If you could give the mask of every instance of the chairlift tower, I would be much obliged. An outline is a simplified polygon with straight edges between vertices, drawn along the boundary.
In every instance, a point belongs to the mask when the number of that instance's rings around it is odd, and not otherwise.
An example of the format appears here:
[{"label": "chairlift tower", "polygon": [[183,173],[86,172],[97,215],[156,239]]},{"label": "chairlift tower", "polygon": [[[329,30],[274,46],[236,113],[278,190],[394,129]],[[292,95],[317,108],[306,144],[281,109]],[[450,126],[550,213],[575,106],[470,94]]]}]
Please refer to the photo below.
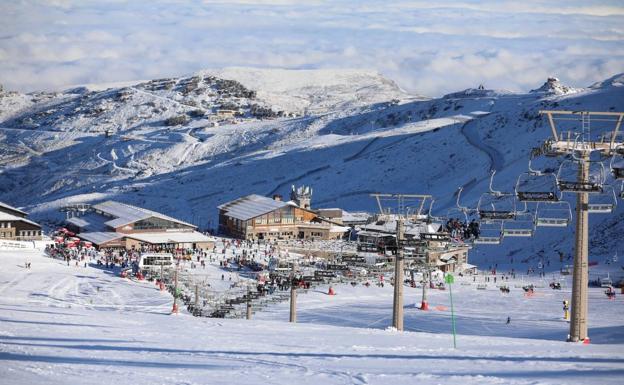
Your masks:
[{"label": "chairlift tower", "polygon": [[403,300],[404,260],[403,250],[404,232],[404,221],[408,219],[411,207],[406,206],[406,201],[416,201],[419,205],[413,212],[414,218],[418,219],[423,213],[426,201],[432,199],[432,195],[404,194],[384,194],[376,193],[370,195],[376,199],[381,215],[386,214],[390,211],[384,208],[382,201],[389,201],[397,203],[397,209],[395,217],[396,221],[396,248],[394,271],[393,317],[393,327],[400,331],[403,331]]},{"label": "chairlift tower", "polygon": [[[591,154],[595,152],[605,157],[613,156],[623,144],[619,136],[619,132],[624,116],[624,112],[561,111],[543,110],[538,113],[547,116],[553,137],[544,143],[544,152],[548,155],[560,157],[572,157],[578,164],[576,181],[572,182],[567,181],[563,187],[559,181],[561,190],[576,193],[577,197],[575,239],[575,251],[574,256],[570,330],[568,341],[573,342],[589,342],[587,322],[588,316],[588,277],[589,205],[589,194],[595,192],[595,186],[590,180],[590,172]],[[606,122],[615,122],[615,127],[610,135],[595,139],[591,136],[591,120]],[[556,120],[581,121],[581,130],[574,132],[568,131],[566,136],[563,132],[557,132]]]}]

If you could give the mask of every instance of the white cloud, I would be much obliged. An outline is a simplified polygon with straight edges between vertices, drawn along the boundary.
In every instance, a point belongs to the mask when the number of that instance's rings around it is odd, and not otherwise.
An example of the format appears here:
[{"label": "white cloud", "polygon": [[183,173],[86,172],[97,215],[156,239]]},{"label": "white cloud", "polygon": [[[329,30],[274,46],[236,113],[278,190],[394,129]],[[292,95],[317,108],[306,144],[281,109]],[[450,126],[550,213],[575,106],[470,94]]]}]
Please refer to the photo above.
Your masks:
[{"label": "white cloud", "polygon": [[585,86],[624,70],[624,8],[619,1],[538,1],[484,0],[479,2],[450,0],[434,2],[398,0],[293,1],[285,0],[212,1],[192,2],[167,0],[103,1],[60,0],[52,2],[0,2],[0,82],[7,88],[23,90],[47,89],[82,83],[117,81],[186,74],[205,68],[241,66],[300,68],[359,68],[376,69],[397,81],[402,87],[417,93],[436,95],[483,83],[490,87],[518,90],[527,90],[539,86],[546,76],[555,75],[574,86]]}]

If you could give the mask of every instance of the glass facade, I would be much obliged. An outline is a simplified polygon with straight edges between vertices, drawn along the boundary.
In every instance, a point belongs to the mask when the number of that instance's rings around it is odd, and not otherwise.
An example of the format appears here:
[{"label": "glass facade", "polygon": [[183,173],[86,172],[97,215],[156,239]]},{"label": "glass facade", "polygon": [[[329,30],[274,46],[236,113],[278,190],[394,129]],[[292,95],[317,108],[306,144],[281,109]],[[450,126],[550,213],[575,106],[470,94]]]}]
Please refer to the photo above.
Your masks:
[{"label": "glass facade", "polygon": [[135,222],[134,226],[134,230],[146,230],[169,229],[181,229],[188,228],[188,226],[183,225],[179,223],[155,217],[150,218],[146,219]]}]

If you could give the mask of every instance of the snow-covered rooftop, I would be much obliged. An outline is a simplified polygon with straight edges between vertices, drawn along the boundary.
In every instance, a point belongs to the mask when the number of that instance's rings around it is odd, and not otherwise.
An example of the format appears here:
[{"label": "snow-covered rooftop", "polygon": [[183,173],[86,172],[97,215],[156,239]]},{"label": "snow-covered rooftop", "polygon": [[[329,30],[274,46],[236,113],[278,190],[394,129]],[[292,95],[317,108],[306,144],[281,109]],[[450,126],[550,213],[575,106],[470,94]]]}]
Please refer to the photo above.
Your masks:
[{"label": "snow-covered rooftop", "polygon": [[196,228],[196,226],[176,219],[154,211],[114,201],[108,201],[94,205],[93,208],[116,218],[106,222],[106,225],[115,228],[122,226],[141,220],[147,219],[151,217],[155,217],[174,222],[191,227]]},{"label": "snow-covered rooftop", "polygon": [[174,243],[194,243],[215,241],[215,238],[207,236],[199,232],[193,231],[195,232],[176,232],[154,233],[140,233],[126,234],[126,237],[153,244]]},{"label": "snow-covered rooftop", "polygon": [[85,233],[78,233],[78,237],[84,240],[89,241],[97,245],[117,239],[123,238],[124,234],[113,232],[89,232]]},{"label": "snow-covered rooftop", "polygon": [[16,216],[11,214],[0,211],[0,221],[21,221],[35,226],[40,227],[40,225],[32,221],[25,218]]},{"label": "snow-covered rooftop", "polygon": [[5,203],[1,202],[0,203],[0,210],[1,212],[3,208],[6,209],[20,213],[24,215],[27,215],[27,213],[19,209]]},{"label": "snow-covered rooftop", "polygon": [[255,194],[252,194],[218,206],[219,209],[225,211],[225,215],[241,220],[248,220],[281,208],[294,204],[295,203],[275,200]]}]

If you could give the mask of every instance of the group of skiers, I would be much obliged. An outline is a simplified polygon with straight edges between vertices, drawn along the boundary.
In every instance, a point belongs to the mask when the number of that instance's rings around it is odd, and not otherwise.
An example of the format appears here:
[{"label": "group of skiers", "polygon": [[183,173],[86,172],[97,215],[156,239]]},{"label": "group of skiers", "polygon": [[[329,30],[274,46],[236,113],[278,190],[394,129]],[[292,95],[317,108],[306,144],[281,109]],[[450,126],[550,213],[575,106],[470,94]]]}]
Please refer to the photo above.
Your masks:
[{"label": "group of skiers", "polygon": [[456,218],[449,218],[444,226],[441,230],[449,233],[452,238],[460,240],[466,240],[475,239],[479,238],[480,232],[479,223],[473,219],[468,223],[465,221],[461,221]]}]

